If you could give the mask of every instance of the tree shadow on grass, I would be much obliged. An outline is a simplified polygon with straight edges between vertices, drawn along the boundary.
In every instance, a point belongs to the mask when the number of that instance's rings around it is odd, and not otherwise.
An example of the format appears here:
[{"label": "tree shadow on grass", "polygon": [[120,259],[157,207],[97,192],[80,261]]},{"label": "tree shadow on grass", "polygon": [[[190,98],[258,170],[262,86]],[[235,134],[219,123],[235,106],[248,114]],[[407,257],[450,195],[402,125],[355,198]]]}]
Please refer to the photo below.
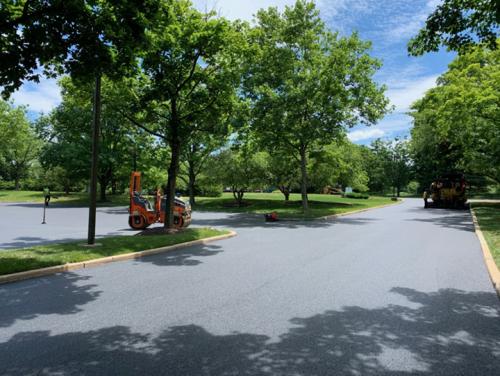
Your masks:
[{"label": "tree shadow on grass", "polygon": [[98,286],[87,282],[92,277],[78,275],[74,273],[62,273],[50,277],[46,277],[23,281],[11,284],[0,285],[0,328],[10,326],[17,320],[29,320],[41,315],[51,314],[66,315],[72,314],[82,311],[80,307],[98,298],[100,292],[94,289]]},{"label": "tree shadow on grass", "polygon": [[500,364],[500,331],[499,304],[493,292],[467,292],[451,289],[428,293],[406,288],[394,288],[392,292],[407,297],[409,305],[393,305],[372,309],[353,306],[328,311],[306,318],[294,318],[290,320],[290,329],[275,342],[265,335],[235,332],[225,335],[214,335],[198,325],[183,325],[170,327],[157,335],[132,332],[128,327],[117,326],[91,331],[52,335],[47,331],[21,332],[0,344],[0,373],[7,375],[54,374],[123,375],[318,375],[482,375],[497,375]]}]

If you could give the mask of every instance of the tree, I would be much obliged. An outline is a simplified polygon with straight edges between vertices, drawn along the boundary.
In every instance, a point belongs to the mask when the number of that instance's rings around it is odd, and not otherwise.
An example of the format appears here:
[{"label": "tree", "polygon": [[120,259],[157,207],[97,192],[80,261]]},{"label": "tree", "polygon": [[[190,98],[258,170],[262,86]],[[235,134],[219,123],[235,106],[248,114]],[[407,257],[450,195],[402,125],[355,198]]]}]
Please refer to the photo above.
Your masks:
[{"label": "tree", "polygon": [[383,191],[387,188],[392,188],[393,194],[399,198],[401,190],[406,187],[410,180],[413,172],[412,167],[412,162],[410,157],[409,142],[405,139],[400,139],[396,138],[395,140],[385,141],[378,139],[372,143],[370,148],[377,161],[377,165],[381,167],[386,178],[384,181],[385,185]]},{"label": "tree", "polygon": [[[93,88],[91,84],[85,84],[66,77],[60,80],[63,95],[62,102],[39,127],[39,132],[44,135],[47,141],[42,157],[42,163],[47,168],[59,166],[66,171],[70,181],[81,180],[90,173],[90,150],[91,140],[90,135],[87,131],[91,118],[92,103],[90,99]],[[119,108],[127,104],[126,97],[127,92],[122,85],[103,77],[102,84],[102,99],[100,137],[100,149],[97,176],[100,188],[100,200],[105,202],[107,189],[111,186],[113,192],[117,191],[119,181],[128,181],[130,171],[133,167],[134,153],[136,160],[145,161],[145,151],[151,152],[153,147],[152,137],[123,121]]]},{"label": "tree", "polygon": [[93,105],[92,130],[92,148],[88,240],[89,245],[95,243],[96,196],[97,182],[98,140],[100,121],[100,92],[102,75],[113,77],[119,77],[136,62],[136,52],[146,43],[145,30],[150,23],[155,24],[155,17],[159,12],[159,1],[153,0],[140,1],[100,0],[65,1],[60,0],[23,0],[9,2],[0,6],[0,84],[3,96],[7,97],[22,85],[23,80],[38,81],[42,73],[52,78],[59,74],[66,73],[85,82],[95,80]]},{"label": "tree", "polygon": [[234,197],[239,207],[243,206],[243,201],[244,193],[252,189],[262,188],[266,181],[267,166],[266,163],[267,155],[263,152],[256,152],[246,145],[233,149],[228,149],[219,153],[216,157],[217,175],[220,182],[226,187],[230,187]]},{"label": "tree", "polygon": [[381,140],[377,140],[372,143],[371,147],[363,146],[359,146],[363,165],[368,177],[368,190],[371,192],[376,192],[383,193],[391,187],[390,177],[386,173],[386,153],[381,154],[374,152],[380,148],[375,149],[374,145]]},{"label": "tree", "polygon": [[276,149],[269,152],[267,168],[268,170],[268,177],[270,185],[278,188],[280,192],[284,195],[285,201],[289,201],[289,197],[293,187],[299,184],[300,171],[295,160],[283,150]]},{"label": "tree", "polygon": [[175,192],[182,148],[187,146],[193,139],[195,132],[203,131],[212,134],[219,134],[219,127],[226,127],[221,119],[230,113],[235,101],[235,91],[240,79],[239,67],[240,49],[244,44],[237,26],[222,18],[216,18],[214,13],[203,14],[192,8],[191,3],[185,0],[170,3],[168,9],[150,32],[152,39],[151,47],[143,54],[141,66],[144,79],[137,88],[138,108],[144,108],[144,117],[124,115],[139,127],[162,139],[170,148],[171,156],[168,169],[167,190],[168,209],[170,214],[165,222],[165,228],[173,228],[173,214]]},{"label": "tree", "polygon": [[210,134],[203,132],[193,132],[190,142],[182,150],[183,161],[180,165],[180,171],[179,178],[185,182],[188,188],[190,205],[195,205],[195,198],[197,187],[197,180],[204,168],[211,154],[222,147],[223,147],[226,142],[226,136],[228,132],[226,130],[225,134],[218,135]]},{"label": "tree", "polygon": [[409,183],[412,176],[412,165],[409,152],[409,142],[406,140],[397,139],[397,138],[389,144],[390,158],[389,170],[390,174],[392,187],[393,187],[397,197],[400,197],[400,192]]},{"label": "tree", "polygon": [[381,64],[368,55],[369,43],[361,41],[356,34],[344,38],[327,31],[313,3],[302,0],[298,0],[293,7],[286,7],[284,13],[279,13],[276,8],[258,11],[255,26],[250,36],[253,47],[247,58],[248,65],[245,81],[245,88],[251,102],[251,125],[263,145],[282,149],[295,158],[301,171],[301,190],[303,211],[308,211],[307,189],[308,185],[307,165],[310,150],[322,144],[328,144],[343,134],[345,128],[360,123],[368,125],[374,123],[387,111],[388,101],[384,96],[384,88],[377,85],[371,78]]},{"label": "tree", "polygon": [[322,191],[325,186],[340,186],[345,187],[349,186],[358,191],[367,191],[368,177],[366,171],[365,172],[360,146],[351,143],[345,136],[311,153],[311,162],[309,167],[312,185],[315,186],[317,191]]},{"label": "tree", "polygon": [[0,133],[2,136],[0,140],[0,176],[5,179],[14,181],[16,190],[20,190],[20,181],[27,176],[29,169],[34,161],[37,159],[41,144],[40,140],[38,140],[34,131],[26,116],[26,110],[22,107],[15,107],[4,101],[0,101]]},{"label": "tree", "polygon": [[492,49],[497,49],[497,38],[499,37],[500,15],[498,0],[444,0],[427,19],[425,25],[413,39],[411,39],[408,45],[408,52],[412,55],[416,56],[421,55],[427,52],[438,51],[442,44],[452,50],[463,52],[474,45],[483,44]]},{"label": "tree", "polygon": [[423,98],[413,104],[411,113],[414,123],[412,134],[412,152],[421,184],[428,184],[433,174],[457,170],[476,175],[485,176],[500,184],[500,113],[498,102],[500,95],[500,49],[491,50],[477,47],[459,56],[450,64],[448,71],[438,79],[438,86],[428,91]]}]

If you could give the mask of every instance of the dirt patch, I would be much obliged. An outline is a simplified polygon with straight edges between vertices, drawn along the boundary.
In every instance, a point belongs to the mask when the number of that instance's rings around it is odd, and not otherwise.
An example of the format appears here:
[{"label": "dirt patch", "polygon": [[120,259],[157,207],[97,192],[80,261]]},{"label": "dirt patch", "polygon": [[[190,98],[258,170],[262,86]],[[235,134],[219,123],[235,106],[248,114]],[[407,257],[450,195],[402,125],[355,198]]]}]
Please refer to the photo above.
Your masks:
[{"label": "dirt patch", "polygon": [[183,229],[169,229],[167,230],[163,227],[157,227],[153,228],[148,228],[135,235],[136,236],[140,236],[161,235],[167,235],[165,236],[176,234],[183,231]]}]

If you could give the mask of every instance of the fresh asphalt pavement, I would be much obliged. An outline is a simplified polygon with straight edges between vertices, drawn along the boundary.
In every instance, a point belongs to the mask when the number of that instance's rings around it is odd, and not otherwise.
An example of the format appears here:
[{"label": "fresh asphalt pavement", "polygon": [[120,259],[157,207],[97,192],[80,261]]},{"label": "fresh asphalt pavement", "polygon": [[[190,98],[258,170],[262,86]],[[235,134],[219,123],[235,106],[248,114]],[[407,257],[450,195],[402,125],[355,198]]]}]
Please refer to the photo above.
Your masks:
[{"label": "fresh asphalt pavement", "polygon": [[500,375],[500,304],[489,280],[468,211],[423,210],[421,200],[408,199],[402,204],[325,221],[264,223],[262,217],[237,214],[195,213],[194,225],[234,228],[239,236],[226,240],[137,260],[128,261],[0,286],[0,375],[111,375]]},{"label": "fresh asphalt pavement", "polygon": [[[86,239],[88,222],[88,208],[82,207],[72,207],[50,204],[46,211],[46,223],[42,225],[43,215],[43,204],[27,203],[0,203],[0,250],[7,249],[25,247],[33,245],[58,241],[70,241]],[[132,235],[136,233],[128,227],[128,209],[124,207],[105,207],[97,209],[97,215],[96,219],[98,224],[96,231],[96,236],[115,235]]]}]

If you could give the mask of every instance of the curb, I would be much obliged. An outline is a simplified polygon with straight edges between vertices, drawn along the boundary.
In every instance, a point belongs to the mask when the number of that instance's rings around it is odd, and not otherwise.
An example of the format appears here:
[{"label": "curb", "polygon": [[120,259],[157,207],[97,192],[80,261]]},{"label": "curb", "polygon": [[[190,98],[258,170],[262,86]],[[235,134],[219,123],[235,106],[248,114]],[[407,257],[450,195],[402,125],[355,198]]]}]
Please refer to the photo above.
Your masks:
[{"label": "curb", "polygon": [[228,234],[220,235],[202,239],[186,242],[164,247],[113,256],[95,259],[81,262],[71,263],[44,268],[9,274],[0,276],[0,284],[10,283],[33,278],[51,275],[59,273],[98,266],[114,262],[136,259],[144,257],[181,249],[196,245],[200,245],[209,243],[220,240],[228,239],[237,235],[235,231],[230,230]]},{"label": "curb", "polygon": [[355,214],[372,210],[387,207],[393,206],[404,203],[404,199],[399,199],[398,201],[394,203],[386,204],[381,205],[357,210],[344,213],[335,214],[317,218],[320,220],[327,220],[345,216],[353,214]]},{"label": "curb", "polygon": [[496,291],[498,296],[500,297],[500,272],[492,255],[489,247],[480,228],[476,215],[472,207],[471,206],[470,211],[472,216],[476,234],[479,240],[482,250],[484,260],[492,283]]}]

